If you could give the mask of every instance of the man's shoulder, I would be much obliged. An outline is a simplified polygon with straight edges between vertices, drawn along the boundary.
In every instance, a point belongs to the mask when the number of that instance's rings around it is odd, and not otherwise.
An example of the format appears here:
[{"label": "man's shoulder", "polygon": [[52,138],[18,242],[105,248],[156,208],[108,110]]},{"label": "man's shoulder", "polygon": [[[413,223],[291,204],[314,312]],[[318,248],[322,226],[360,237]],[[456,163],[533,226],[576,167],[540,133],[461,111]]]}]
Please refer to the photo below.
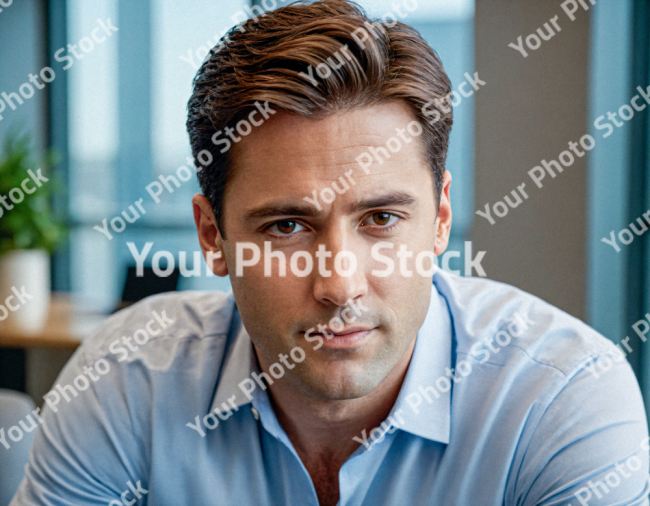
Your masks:
[{"label": "man's shoulder", "polygon": [[128,348],[128,344],[141,349],[151,347],[143,345],[159,341],[181,341],[198,344],[207,338],[224,337],[228,334],[235,308],[235,303],[232,294],[218,291],[182,291],[165,293],[148,297],[110,316],[89,336],[84,340],[81,347],[85,355],[97,357],[116,353],[115,349]]},{"label": "man's shoulder", "polygon": [[578,319],[531,294],[507,284],[482,278],[456,276],[439,270],[434,279],[435,286],[447,302],[452,320],[458,353],[468,355],[484,363],[495,365],[504,365],[515,359],[527,360],[530,364],[554,369],[565,377],[571,376],[577,371],[602,356],[609,356],[620,360],[622,353],[612,342]]}]

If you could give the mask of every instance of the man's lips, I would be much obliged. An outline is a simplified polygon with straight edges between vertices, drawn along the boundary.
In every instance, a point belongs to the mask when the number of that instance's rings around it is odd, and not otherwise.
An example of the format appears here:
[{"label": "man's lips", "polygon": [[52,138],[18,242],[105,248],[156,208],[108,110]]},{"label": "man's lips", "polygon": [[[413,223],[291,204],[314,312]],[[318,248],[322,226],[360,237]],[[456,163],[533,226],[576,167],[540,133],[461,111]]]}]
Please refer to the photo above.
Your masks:
[{"label": "man's lips", "polygon": [[[375,328],[366,328],[357,327],[353,328],[345,329],[339,332],[333,332],[327,329],[323,332],[310,332],[310,337],[321,337],[323,342],[323,347],[331,349],[351,349],[359,347],[363,344],[374,329]],[[307,334],[304,330],[302,333]]]},{"label": "man's lips", "polygon": [[359,328],[352,328],[339,332],[333,332],[328,330],[328,333],[337,337],[339,337],[359,332],[368,332],[372,330],[373,329],[370,329],[358,327]]}]

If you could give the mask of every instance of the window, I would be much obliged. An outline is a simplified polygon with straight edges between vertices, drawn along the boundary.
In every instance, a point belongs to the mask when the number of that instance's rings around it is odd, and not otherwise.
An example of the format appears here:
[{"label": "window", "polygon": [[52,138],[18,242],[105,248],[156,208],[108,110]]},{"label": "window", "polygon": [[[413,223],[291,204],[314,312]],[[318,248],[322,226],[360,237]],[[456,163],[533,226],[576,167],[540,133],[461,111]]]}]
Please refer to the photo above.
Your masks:
[{"label": "window", "polygon": [[[190,153],[185,125],[186,107],[197,66],[226,29],[234,24],[232,17],[243,9],[243,2],[205,1],[193,2],[191,10],[184,4],[167,0],[134,3],[114,0],[100,0],[90,3],[79,0],[68,0],[68,41],[75,41],[89,34],[97,25],[97,20],[110,18],[118,29],[111,39],[78,61],[70,71],[68,94],[70,168],[69,173],[70,213],[73,224],[71,242],[71,289],[82,299],[104,309],[111,309],[120,296],[127,265],[136,264],[128,242],[141,254],[147,242],[154,242],[144,264],[150,265],[155,252],[162,250],[176,252],[174,262],[178,266],[178,252],[187,251],[187,266],[191,269],[195,251],[199,250],[193,223],[190,197],[199,189],[195,174],[187,181],[181,181],[176,173]],[[180,288],[229,289],[229,281],[214,277],[205,277],[205,263],[202,259],[201,277],[181,277]],[[180,187],[171,179],[166,180],[173,193],[160,181],[159,176],[175,177]],[[155,197],[159,187],[146,188],[157,180],[163,192]],[[140,217],[132,224],[121,213],[134,219],[133,209]],[[146,212],[142,213],[135,203],[138,199]]]}]

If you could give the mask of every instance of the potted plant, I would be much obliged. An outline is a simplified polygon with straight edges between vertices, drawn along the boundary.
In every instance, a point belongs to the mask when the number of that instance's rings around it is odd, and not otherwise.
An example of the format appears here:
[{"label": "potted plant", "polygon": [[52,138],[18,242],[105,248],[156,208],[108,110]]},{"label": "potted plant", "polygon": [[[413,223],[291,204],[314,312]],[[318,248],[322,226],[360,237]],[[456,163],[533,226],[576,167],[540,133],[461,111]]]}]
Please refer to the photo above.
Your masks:
[{"label": "potted plant", "polygon": [[28,134],[20,135],[14,132],[7,135],[0,161],[0,321],[6,320],[26,332],[37,332],[44,326],[48,314],[50,297],[50,253],[64,238],[64,228],[53,214],[52,197],[61,189],[52,179],[49,169],[53,164],[55,158],[51,152],[47,154],[43,164],[39,166],[33,163],[30,146],[31,140]]}]

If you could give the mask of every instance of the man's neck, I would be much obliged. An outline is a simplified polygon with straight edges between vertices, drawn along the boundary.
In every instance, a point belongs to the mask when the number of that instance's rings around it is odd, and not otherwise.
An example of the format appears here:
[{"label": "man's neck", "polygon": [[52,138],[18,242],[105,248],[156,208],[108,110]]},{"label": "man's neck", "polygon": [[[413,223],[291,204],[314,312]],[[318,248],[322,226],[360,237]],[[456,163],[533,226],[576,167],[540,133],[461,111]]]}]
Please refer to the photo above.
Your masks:
[{"label": "man's neck", "polygon": [[400,360],[382,382],[370,393],[360,398],[344,400],[325,400],[308,395],[290,381],[276,382],[269,386],[271,402],[279,422],[287,434],[304,464],[325,458],[338,468],[346,461],[359,445],[353,438],[360,435],[364,429],[368,432],[380,425],[387,417],[398,396],[412,356],[415,343],[415,338]]}]

